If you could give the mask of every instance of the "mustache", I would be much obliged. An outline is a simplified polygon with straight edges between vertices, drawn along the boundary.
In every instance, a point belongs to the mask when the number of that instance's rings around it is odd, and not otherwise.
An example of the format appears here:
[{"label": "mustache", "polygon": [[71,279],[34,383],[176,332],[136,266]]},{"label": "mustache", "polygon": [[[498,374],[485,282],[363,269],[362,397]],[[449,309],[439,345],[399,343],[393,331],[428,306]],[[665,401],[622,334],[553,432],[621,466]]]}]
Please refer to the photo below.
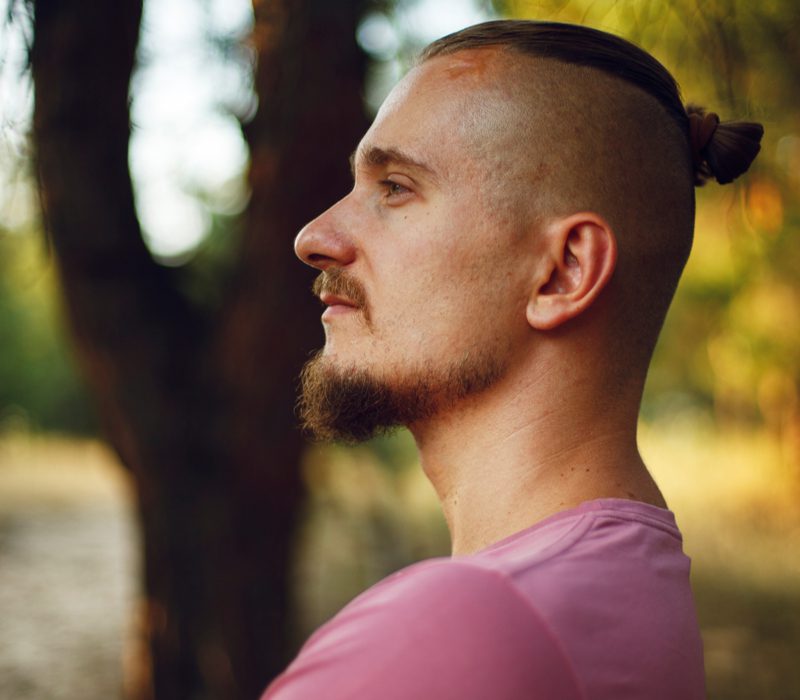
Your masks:
[{"label": "mustache", "polygon": [[352,302],[356,307],[366,310],[367,306],[366,291],[361,283],[342,269],[338,267],[333,267],[328,270],[323,271],[315,280],[312,287],[312,292],[318,297],[326,293],[345,298]]}]

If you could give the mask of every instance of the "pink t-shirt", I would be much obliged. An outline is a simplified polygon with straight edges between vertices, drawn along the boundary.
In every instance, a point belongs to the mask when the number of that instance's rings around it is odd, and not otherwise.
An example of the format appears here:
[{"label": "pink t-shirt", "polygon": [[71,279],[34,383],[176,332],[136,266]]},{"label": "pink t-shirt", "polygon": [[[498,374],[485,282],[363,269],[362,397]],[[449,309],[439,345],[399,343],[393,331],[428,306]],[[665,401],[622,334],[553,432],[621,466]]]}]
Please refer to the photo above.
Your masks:
[{"label": "pink t-shirt", "polygon": [[427,699],[490,700],[703,700],[705,696],[702,648],[689,581],[689,560],[682,551],[682,539],[671,512],[634,501],[607,499],[588,502],[557,514],[474,555],[427,560],[396,573],[367,590],[311,636],[287,670],[272,683],[261,700]]}]

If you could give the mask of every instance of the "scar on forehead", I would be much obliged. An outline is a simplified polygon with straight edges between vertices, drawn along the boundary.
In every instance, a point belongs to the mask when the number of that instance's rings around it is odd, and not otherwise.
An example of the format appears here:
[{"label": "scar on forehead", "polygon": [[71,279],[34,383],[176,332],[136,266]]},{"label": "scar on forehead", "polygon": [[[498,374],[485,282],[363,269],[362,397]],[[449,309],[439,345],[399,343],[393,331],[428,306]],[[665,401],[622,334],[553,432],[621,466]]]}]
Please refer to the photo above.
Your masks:
[{"label": "scar on forehead", "polygon": [[499,58],[507,53],[503,47],[497,46],[489,46],[481,48],[474,48],[459,50],[441,57],[443,60],[447,60],[450,64],[443,68],[445,74],[452,79],[463,77],[478,78],[484,78],[488,72],[496,67]]}]

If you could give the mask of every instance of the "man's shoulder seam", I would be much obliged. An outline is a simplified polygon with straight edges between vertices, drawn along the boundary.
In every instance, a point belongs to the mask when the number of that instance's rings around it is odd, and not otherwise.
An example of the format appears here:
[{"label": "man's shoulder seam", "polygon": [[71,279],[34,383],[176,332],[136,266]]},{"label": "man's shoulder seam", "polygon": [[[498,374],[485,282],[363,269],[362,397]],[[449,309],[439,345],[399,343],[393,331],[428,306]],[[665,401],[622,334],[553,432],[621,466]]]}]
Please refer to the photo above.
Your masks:
[{"label": "man's shoulder seam", "polygon": [[[437,559],[426,562],[426,573],[434,571],[461,576],[468,575],[472,577],[501,584],[502,588],[514,599],[516,607],[522,606],[535,620],[537,626],[547,635],[547,639],[564,662],[581,697],[585,697],[584,689],[576,673],[570,656],[567,652],[558,635],[537,608],[534,602],[522,592],[512,576],[500,569],[467,559]],[[449,578],[443,576],[440,582],[449,584]]]}]

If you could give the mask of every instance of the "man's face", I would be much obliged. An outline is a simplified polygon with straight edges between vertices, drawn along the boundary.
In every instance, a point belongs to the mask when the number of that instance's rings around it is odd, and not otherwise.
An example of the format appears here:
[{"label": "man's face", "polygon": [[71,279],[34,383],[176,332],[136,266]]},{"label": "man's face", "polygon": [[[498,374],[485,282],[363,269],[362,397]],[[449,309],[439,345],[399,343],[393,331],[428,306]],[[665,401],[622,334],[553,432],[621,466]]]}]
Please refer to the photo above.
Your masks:
[{"label": "man's face", "polygon": [[[508,200],[494,147],[501,142],[502,124],[485,109],[488,100],[497,99],[491,88],[498,57],[493,49],[437,57],[414,69],[392,92],[354,154],[354,186],[350,194],[305,227],[296,239],[296,252],[303,261],[324,271],[315,288],[328,307],[322,317],[326,338],[325,347],[304,371],[304,411],[307,424],[324,438],[363,439],[382,427],[416,422],[450,406],[454,400],[486,388],[501,377],[530,330],[525,320],[530,236],[523,221],[501,204]],[[487,118],[498,121],[487,128]]]}]

